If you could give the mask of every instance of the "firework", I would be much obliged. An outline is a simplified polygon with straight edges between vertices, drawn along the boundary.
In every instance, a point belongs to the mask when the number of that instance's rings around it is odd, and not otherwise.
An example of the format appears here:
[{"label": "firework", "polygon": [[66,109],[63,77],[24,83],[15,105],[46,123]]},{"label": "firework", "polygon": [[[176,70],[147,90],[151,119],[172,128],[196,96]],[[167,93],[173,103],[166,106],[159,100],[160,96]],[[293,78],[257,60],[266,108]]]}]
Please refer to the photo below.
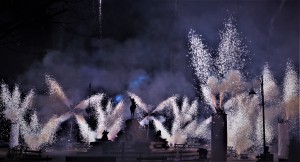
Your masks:
[{"label": "firework", "polygon": [[34,95],[34,91],[30,90],[23,100],[22,100],[18,85],[15,86],[13,91],[12,93],[10,92],[8,86],[2,82],[1,87],[1,99],[5,108],[4,113],[5,118],[6,118],[11,121],[12,125],[11,126],[10,141],[9,141],[11,149],[12,148],[19,145],[19,131],[21,123],[24,121],[23,117],[25,113],[32,105]]}]

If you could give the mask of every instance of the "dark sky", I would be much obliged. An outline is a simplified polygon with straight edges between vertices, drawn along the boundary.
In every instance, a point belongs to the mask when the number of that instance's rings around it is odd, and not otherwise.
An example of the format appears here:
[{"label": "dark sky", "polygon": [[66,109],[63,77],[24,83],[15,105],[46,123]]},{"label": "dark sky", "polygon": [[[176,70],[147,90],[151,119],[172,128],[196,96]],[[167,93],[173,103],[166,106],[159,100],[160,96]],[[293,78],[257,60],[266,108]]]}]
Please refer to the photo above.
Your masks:
[{"label": "dark sky", "polygon": [[112,95],[123,94],[131,87],[134,82],[140,79],[141,85],[131,90],[146,98],[151,102],[155,103],[175,93],[184,94],[190,96],[195,96],[194,87],[193,72],[188,61],[188,32],[192,29],[203,36],[208,47],[213,51],[217,48],[219,41],[219,31],[223,30],[224,24],[231,15],[236,21],[237,28],[243,38],[243,42],[248,48],[249,52],[248,56],[250,60],[246,64],[244,72],[250,78],[259,74],[264,64],[268,62],[278,82],[282,80],[287,59],[291,59],[299,71],[299,0],[293,0],[193,0],[102,0],[102,9],[101,38],[99,38],[100,23],[98,17],[99,13],[97,0],[33,0],[29,1],[19,0],[0,0],[0,50],[1,54],[0,67],[0,78],[10,84],[19,83],[23,89],[35,88],[42,91],[46,88],[44,81],[44,73],[50,74],[60,82],[74,102],[84,97],[89,83],[93,85],[96,91],[104,91]]}]

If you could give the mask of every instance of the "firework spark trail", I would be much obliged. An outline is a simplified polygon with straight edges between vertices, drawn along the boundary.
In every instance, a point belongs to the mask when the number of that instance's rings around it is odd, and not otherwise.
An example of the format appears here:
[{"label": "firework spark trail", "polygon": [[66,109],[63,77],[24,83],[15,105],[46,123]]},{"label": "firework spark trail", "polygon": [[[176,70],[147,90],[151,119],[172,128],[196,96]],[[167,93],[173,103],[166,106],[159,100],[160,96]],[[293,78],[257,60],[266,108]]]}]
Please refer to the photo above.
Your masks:
[{"label": "firework spark trail", "polygon": [[102,34],[102,0],[98,0],[98,5],[99,5],[98,9],[99,15],[98,14],[99,26],[99,34],[101,38]]},{"label": "firework spark trail", "polygon": [[215,97],[211,92],[208,86],[202,86],[201,88],[204,98],[204,99],[206,103],[206,104],[210,105],[210,107],[215,114],[216,110],[216,99]]},{"label": "firework spark trail", "polygon": [[109,140],[113,140],[117,137],[117,133],[123,128],[124,118],[124,108],[125,106],[123,101],[120,101],[114,108],[110,99],[105,109],[103,109],[103,107],[101,103],[102,98],[103,100],[103,94],[101,97],[99,96],[94,99],[89,102],[91,102],[91,106],[96,110],[97,123],[96,134],[96,138],[101,139],[102,137],[102,133],[105,131],[109,131],[108,136]]},{"label": "firework spark trail", "polygon": [[[277,119],[280,115],[280,105],[282,105],[281,101],[280,100],[281,93],[279,87],[276,82],[272,73],[269,68],[268,64],[266,64],[263,69],[262,75],[263,75],[264,92],[265,112],[265,127],[266,141],[267,143],[271,143],[271,142],[275,137],[278,121]],[[262,133],[261,135],[258,134],[263,132],[259,129],[262,127],[257,127],[257,135],[262,137]],[[262,113],[263,112],[259,111],[259,118],[262,118]],[[257,138],[259,142],[262,142],[262,138]],[[261,124],[257,126],[262,126],[262,124]],[[262,119],[258,120],[262,121]]]},{"label": "firework spark trail", "polygon": [[6,84],[2,84],[1,87],[1,97],[5,107],[4,114],[7,119],[11,120],[12,123],[18,123],[21,119],[22,121],[22,116],[25,110],[21,110],[20,107],[21,100],[21,96],[19,91],[19,87],[16,85],[12,93],[11,94],[8,87]]},{"label": "firework spark trail", "polygon": [[93,142],[96,140],[96,132],[91,130],[91,129],[86,121],[82,115],[76,115],[75,113],[75,117],[81,133],[82,139],[83,137],[84,142],[88,143]]},{"label": "firework spark trail", "polygon": [[108,138],[109,140],[113,140],[117,137],[117,133],[122,129],[124,120],[124,106],[125,106],[123,101],[120,101],[114,108],[111,103],[107,105],[106,119],[107,127],[108,134]]},{"label": "firework spark trail", "polygon": [[19,135],[20,125],[16,123],[12,123],[11,125],[10,136],[9,142],[10,148],[12,148],[19,145]]},{"label": "firework spark trail", "polygon": [[[257,116],[255,127],[255,131],[256,139],[254,145],[257,146],[262,146],[263,144],[263,129],[262,112],[260,111]],[[266,143],[271,143],[274,138],[274,126],[272,122],[271,123],[269,119],[265,120],[265,133]],[[267,112],[266,113],[267,115]]]},{"label": "firework spark trail", "polygon": [[22,107],[20,107],[21,101],[21,94],[19,90],[19,87],[17,86],[15,86],[14,90],[11,97],[11,106],[13,106],[9,109],[11,110],[15,110],[14,111],[10,119],[10,120],[14,121],[18,120],[22,120],[21,117],[22,117],[22,113],[24,113],[24,110],[17,110]]},{"label": "firework spark trail", "polygon": [[153,120],[156,131],[161,131],[161,137],[167,140],[167,141],[171,141],[171,137],[168,131],[162,124],[160,121],[154,118],[151,120]]},{"label": "firework spark trail", "polygon": [[55,115],[52,116],[46,124],[42,128],[38,121],[37,117],[34,112],[34,114],[31,118],[31,121],[29,125],[24,121],[22,122],[21,127],[21,133],[23,137],[25,142],[30,149],[35,150],[39,150],[44,145],[53,143],[55,140],[55,133],[59,127],[61,123],[71,117],[71,114],[65,114],[59,117]]},{"label": "firework spark trail", "polygon": [[[183,137],[182,127],[181,129],[183,118],[181,116],[185,114],[180,114],[180,110],[178,104],[177,106],[177,101],[178,97],[174,98],[171,98],[171,100],[167,99],[169,105],[165,105],[172,108],[174,118],[173,121],[170,133],[170,137],[171,137],[170,141],[168,141],[170,146],[173,146],[173,144],[178,143],[180,144],[183,143],[181,139],[184,138],[186,139],[187,138]],[[173,137],[176,136],[178,137]]]},{"label": "firework spark trail", "polygon": [[[97,133],[94,131],[92,131],[85,119],[82,115],[78,114],[74,114],[75,116],[76,121],[79,126],[81,136],[86,143],[94,142],[95,141],[97,137]],[[74,109],[85,109],[89,106],[97,106],[101,108],[96,110],[97,111],[102,111],[101,102],[104,97],[104,94],[96,94],[84,100],[77,105]],[[103,124],[105,119],[103,116],[102,118],[102,122]]]},{"label": "firework spark trail", "polygon": [[237,70],[230,70],[225,76],[221,83],[220,84],[218,88],[220,93],[220,101],[219,105],[221,108],[223,107],[222,104],[225,93],[229,94],[232,96],[234,96],[244,91],[245,84],[243,80],[242,74]]},{"label": "firework spark trail", "polygon": [[[207,103],[213,107],[214,107],[214,112],[216,108],[223,108],[222,103],[223,103],[223,99],[225,94],[229,94],[232,96],[234,96],[238,94],[244,90],[245,84],[243,80],[242,74],[237,70],[229,70],[231,71],[227,72],[221,82],[219,81],[217,77],[213,76],[209,77],[205,86],[202,86],[202,91],[205,99]],[[216,103],[216,95],[219,94],[219,103]]]},{"label": "firework spark trail", "polygon": [[26,110],[32,106],[33,102],[33,101],[35,94],[33,90],[30,90],[29,93],[28,93],[20,104],[21,107],[20,107],[23,112],[21,113],[25,113],[25,109]]},{"label": "firework spark trail", "polygon": [[100,93],[98,94],[92,95],[92,96],[82,101],[76,106],[75,105],[74,109],[84,109],[88,108],[89,105],[93,103],[93,104],[97,104],[97,105],[101,104],[101,102],[104,96],[104,94]]},{"label": "firework spark trail", "polygon": [[283,101],[284,105],[285,115],[286,120],[296,115],[297,115],[298,110],[299,106],[299,79],[297,73],[294,68],[290,60],[289,62],[288,60],[284,79],[283,88]]},{"label": "firework spark trail", "polygon": [[[117,117],[113,120],[115,121],[110,121],[114,124],[108,129],[108,133],[109,132],[107,136],[108,136],[108,140],[114,141],[114,140],[117,136],[117,135],[123,127],[124,122],[124,118],[122,117]],[[112,117],[111,119],[113,119]]]},{"label": "firework spark trail", "polygon": [[[197,100],[192,101],[190,105],[189,103],[189,99],[186,97],[183,98],[183,101],[180,109],[177,103],[177,99],[178,99],[177,95],[175,95],[171,97],[160,103],[153,112],[157,112],[165,109],[166,108],[171,109],[174,117],[172,125],[170,132],[167,130],[159,120],[152,117],[147,118],[147,120],[153,120],[156,130],[160,130],[162,133],[162,137],[167,139],[169,146],[173,147],[175,143],[180,144],[185,143],[188,137],[193,137],[197,136],[195,133],[195,129],[199,128],[202,129],[208,128],[202,125],[202,128],[198,127],[197,123],[194,122],[197,115],[197,112],[198,104]],[[196,131],[196,133],[202,134],[201,130],[200,131]]]},{"label": "firework spark trail", "polygon": [[[200,123],[201,124],[197,126],[199,127],[193,130],[196,130],[195,133],[194,137],[195,135],[195,137],[199,136],[197,137],[202,137],[203,139],[210,140],[211,136],[211,133],[209,128],[210,128],[209,126],[212,120],[212,118],[210,117],[206,119]],[[193,135],[192,136],[193,138]]]},{"label": "firework spark trail", "polygon": [[[244,57],[248,52],[242,43],[241,38],[235,27],[233,24],[233,20],[231,17],[225,24],[225,29],[219,33],[221,41],[218,48],[218,57],[215,61],[206,50],[206,46],[203,45],[202,40],[196,36],[192,30],[189,35],[191,59],[195,70],[195,73],[200,81],[201,89],[206,103],[212,107],[214,112],[218,105],[221,108],[224,107],[228,114],[229,145],[233,145],[240,153],[254,146],[260,145],[262,141],[261,118],[261,109],[259,105],[260,102],[259,95],[250,99],[246,92],[246,84],[240,71],[243,67],[245,62]],[[280,112],[278,110],[281,104],[279,100],[280,96],[280,91],[268,66],[265,66],[263,72],[264,80],[264,93],[266,105],[266,130],[267,142],[271,142],[274,137],[276,122],[274,122]],[[297,75],[293,74],[295,79],[290,79],[291,84],[285,83],[286,87],[286,92],[293,93],[298,93],[298,80]],[[206,67],[212,67],[214,63],[218,69],[211,69],[219,71],[208,71]],[[217,106],[215,95],[220,94],[220,100]],[[297,98],[299,102],[299,95],[293,95],[295,99],[293,103],[296,103]],[[228,99],[225,103],[223,99],[226,94]],[[190,129],[192,130],[193,125],[190,125]],[[214,73],[219,74],[214,77]],[[259,122],[254,122],[256,118]],[[202,59],[200,57],[208,57]],[[295,89],[292,91],[287,89]],[[206,80],[202,81],[204,77]],[[195,122],[192,123],[196,126]],[[205,67],[202,69],[199,67]],[[296,90],[297,92],[292,92]]]},{"label": "firework spark trail", "polygon": [[274,103],[272,102],[277,102],[277,101],[279,97],[280,92],[273,75],[269,68],[268,64],[266,64],[263,69],[262,76],[263,74],[264,91],[264,96],[265,102],[269,102]]},{"label": "firework spark trail", "polygon": [[162,110],[165,108],[171,108],[173,112],[174,118],[174,119],[170,133],[165,127],[164,127],[160,121],[154,118],[151,119],[153,120],[156,130],[159,131],[160,129],[162,138],[165,138],[168,142],[169,146],[173,146],[173,144],[181,142],[181,141],[176,140],[180,137],[176,138],[174,136],[181,136],[183,135],[179,133],[181,132],[180,125],[180,119],[179,108],[176,102],[176,101],[178,97],[176,96],[172,96],[159,104],[156,109],[158,110]]},{"label": "firework spark trail", "polygon": [[1,99],[3,103],[5,108],[4,113],[5,118],[9,119],[12,123],[11,127],[10,140],[9,139],[10,147],[12,148],[18,145],[19,145],[19,134],[20,124],[24,121],[23,117],[25,113],[32,105],[34,95],[34,91],[30,90],[28,94],[26,94],[25,98],[22,100],[18,85],[15,86],[13,91],[11,94],[8,87],[9,86],[3,83],[1,85]]},{"label": "firework spark trail", "polygon": [[129,92],[128,91],[128,95],[132,98],[133,98],[136,103],[138,107],[138,108],[143,109],[141,110],[147,112],[145,113],[149,113],[149,112],[152,106],[150,105],[146,105],[140,97],[133,93]]},{"label": "firework spark trail", "polygon": [[172,95],[174,96],[170,97],[167,99],[161,102],[153,111],[153,113],[159,112],[165,109],[166,108],[171,108],[177,106],[176,102],[173,102],[177,100],[178,96],[179,95]]},{"label": "firework spark trail", "polygon": [[258,96],[249,97],[247,93],[243,93],[234,97],[227,101],[224,105],[224,108],[229,111],[227,111],[228,119],[227,117],[228,131],[228,145],[233,147],[238,151],[236,152],[241,153],[251,147],[255,141],[253,141],[251,137],[253,133],[254,129],[253,125],[255,124],[253,119],[255,119],[257,115],[256,111],[259,103]]},{"label": "firework spark trail", "polygon": [[212,63],[211,55],[207,49],[207,48],[203,43],[201,38],[202,37],[194,33],[196,32],[192,30],[189,33],[188,37],[189,39],[189,45],[190,50],[189,54],[192,56],[191,59],[191,64],[192,64],[196,74],[201,84],[205,84],[206,81],[211,74],[211,61]]},{"label": "firework spark trail", "polygon": [[[250,127],[254,124],[252,120],[257,118],[257,113],[259,106],[258,97],[252,97],[253,102],[249,100],[247,95],[243,93],[246,87],[241,73],[240,72],[244,65],[244,56],[247,52],[235,27],[233,24],[233,19],[229,18],[228,22],[225,23],[225,30],[220,32],[221,41],[218,48],[218,57],[215,61],[218,69],[218,77],[213,76],[211,71],[209,75],[205,75],[206,79],[204,83],[200,81],[202,83],[201,88],[205,100],[207,104],[216,109],[217,107],[216,95],[220,93],[219,108],[222,108],[223,99],[225,94],[229,94],[229,99],[225,103],[224,107],[228,113],[229,119],[228,123],[229,131],[228,135],[229,141],[229,145],[233,145],[235,149],[241,152],[252,146],[254,142],[260,141],[260,132],[257,132],[258,127]],[[266,80],[265,79],[266,89],[265,93],[266,97],[266,102],[271,103],[271,100],[278,96],[279,92],[278,87],[271,74],[270,71],[265,70]],[[205,56],[203,55],[205,47],[201,41],[201,39],[196,39],[197,37],[189,34],[190,42],[193,37],[194,42],[198,41],[198,43],[190,44],[190,49],[200,49],[202,55],[192,55],[194,61],[198,59],[200,64],[208,60],[213,60],[209,54]],[[273,138],[270,136],[273,132],[272,118],[268,115],[267,129],[268,139],[269,141]],[[198,72],[196,68],[197,62],[192,62],[197,76],[199,80],[203,80],[203,75],[199,74],[207,74],[207,69],[205,68],[199,70]],[[200,65],[203,67],[210,67],[212,63],[208,61],[206,65]],[[252,132],[256,132],[254,139],[252,138],[253,134]],[[201,60],[199,59],[202,57],[208,57]],[[214,113],[217,110],[213,109]],[[272,102],[274,107],[274,102]]]},{"label": "firework spark trail", "polygon": [[103,97],[99,98],[99,100],[91,100],[91,106],[95,109],[96,113],[97,121],[96,138],[99,139],[103,138],[102,137],[102,133],[106,130],[106,115],[104,109],[103,111],[104,107],[103,109],[101,102],[103,99]]},{"label": "firework spark trail", "polygon": [[40,129],[41,126],[40,126],[38,118],[36,111],[35,110],[30,119],[30,123],[29,126],[30,132],[32,132],[37,133]]},{"label": "firework spark trail", "polygon": [[210,117],[199,123],[198,121],[194,120],[189,124],[186,126],[185,131],[187,132],[187,136],[190,137],[195,138],[193,137],[199,138],[206,139],[204,140],[209,140],[211,139],[210,128],[209,130],[209,125],[211,122],[212,117]]},{"label": "firework spark trail", "polygon": [[[191,58],[191,62],[194,68],[196,74],[200,82],[201,89],[204,96],[205,101],[214,108],[217,108],[217,105],[215,95],[220,93],[219,107],[222,108],[223,98],[226,92],[235,91],[232,89],[228,89],[228,87],[235,87],[236,82],[223,82],[223,84],[219,85],[222,78],[226,76],[229,78],[233,76],[232,74],[228,76],[228,73],[235,69],[236,73],[243,68],[244,64],[244,56],[247,52],[243,44],[240,36],[236,29],[235,25],[233,23],[233,19],[231,16],[226,23],[224,30],[220,32],[220,39],[221,41],[218,48],[218,59],[214,60],[199,36],[195,34],[195,32],[191,30],[188,36],[189,40]],[[213,69],[213,65],[214,61],[218,69]],[[217,77],[213,76],[214,74],[218,74]],[[239,79],[237,78],[231,78],[232,79]]]},{"label": "firework spark trail", "polygon": [[[168,109],[173,110],[171,109],[175,106],[177,106],[176,101],[178,97],[177,95],[172,95],[174,96],[170,97],[167,99],[163,101],[153,110],[149,112],[146,112],[148,115],[142,118],[139,122],[141,126],[148,125],[149,123],[153,118],[153,114],[161,113],[163,110]],[[165,120],[162,116],[158,116],[160,117],[159,121],[163,121]]]},{"label": "firework spark trail", "polygon": [[[104,96],[104,94],[97,94],[90,97],[82,101],[77,105],[73,108],[70,107],[70,103],[68,99],[63,91],[61,87],[56,80],[47,75],[46,76],[46,81],[48,85],[50,91],[50,95],[53,95],[58,98],[66,105],[70,108],[70,112],[67,112],[67,114],[73,114],[80,129],[80,133],[82,137],[84,142],[91,143],[89,142],[94,142],[97,137],[101,138],[102,137],[102,133],[104,130],[104,128],[107,128],[107,119],[103,110],[102,109],[101,102]],[[99,116],[98,121],[99,125],[97,126],[101,127],[97,130],[97,132],[92,131],[83,116],[79,114],[75,114],[74,110],[79,109],[86,109],[91,103],[91,106],[97,107],[96,112],[97,112],[97,116]],[[101,132],[101,134],[99,137],[99,132]]]},{"label": "firework spark trail", "polygon": [[[262,143],[262,125],[261,108],[259,105],[260,102],[258,96],[251,97],[250,99],[246,92],[242,93],[240,92],[234,96],[226,102],[224,106],[227,111],[228,117],[228,145],[232,146],[240,153],[246,150],[252,146],[260,146]],[[266,106],[266,140],[269,144],[274,138],[275,131],[277,124],[277,120],[275,120],[279,114],[279,107],[280,103],[279,99],[280,93],[278,86],[268,66],[266,65],[264,68],[262,73],[264,77],[264,93]],[[252,122],[257,120],[257,122],[255,123]],[[252,128],[251,125],[256,125]],[[259,92],[259,89],[255,90]]]},{"label": "firework spark trail", "polygon": [[48,86],[50,95],[53,96],[57,97],[57,98],[67,106],[70,107],[70,102],[66,96],[62,88],[61,87],[53,77],[52,79],[49,75],[45,75],[46,82]]},{"label": "firework spark trail", "polygon": [[197,100],[192,101],[190,105],[189,103],[189,99],[186,97],[184,97],[184,100],[183,100],[181,113],[186,115],[183,116],[183,122],[186,123],[194,119],[192,118],[198,115],[198,104]]},{"label": "firework spark trail", "polygon": [[152,122],[153,116],[149,115],[143,118],[139,121],[139,124],[142,126],[148,125],[151,120]]},{"label": "firework spark trail", "polygon": [[[229,144],[234,146],[237,150],[237,151],[241,153],[246,150],[252,146],[258,146],[262,144],[262,126],[261,107],[259,106],[260,100],[259,102],[258,96],[252,97],[249,101],[249,96],[245,93],[240,93],[224,104],[226,104],[225,108],[227,109],[231,106],[232,110],[228,112]],[[266,65],[263,71],[264,79],[264,87],[265,103],[269,103],[266,106],[266,139],[269,144],[273,140],[275,132],[274,133],[277,122],[274,119],[278,116],[278,108],[279,100],[278,102],[279,93],[279,89],[273,76],[268,67]],[[253,123],[256,118],[258,122]],[[250,125],[255,125],[255,127],[251,127]],[[258,89],[255,91],[259,91]]]},{"label": "firework spark trail", "polygon": [[205,85],[206,88],[202,88],[202,90],[208,90],[208,92],[203,92],[204,95],[208,95],[209,96],[205,96],[205,98],[210,100],[210,102],[208,103],[212,104],[214,111],[216,111],[217,107],[216,95],[218,92],[218,88],[219,82],[217,78],[213,76],[212,76],[207,79],[206,87]]},{"label": "firework spark trail", "polygon": [[242,41],[236,28],[233,23],[233,19],[231,16],[228,21],[228,22],[225,23],[225,27],[224,31],[221,31],[220,36],[221,41],[218,48],[218,56],[219,56],[216,61],[218,66],[218,70],[220,77],[224,76],[230,70],[240,70],[244,67],[243,57],[246,53],[245,47],[242,43]]}]

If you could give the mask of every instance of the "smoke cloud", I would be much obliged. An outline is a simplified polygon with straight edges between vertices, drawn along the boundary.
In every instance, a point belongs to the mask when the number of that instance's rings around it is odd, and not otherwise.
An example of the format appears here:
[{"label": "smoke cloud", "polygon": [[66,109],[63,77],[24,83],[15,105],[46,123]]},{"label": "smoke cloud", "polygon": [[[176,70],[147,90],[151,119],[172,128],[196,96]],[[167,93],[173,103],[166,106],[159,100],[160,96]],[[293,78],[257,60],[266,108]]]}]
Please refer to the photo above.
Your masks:
[{"label": "smoke cloud", "polygon": [[[174,94],[185,95],[190,98],[194,98],[197,94],[193,86],[195,82],[192,68],[189,65],[187,55],[189,50],[187,41],[190,29],[194,29],[198,33],[203,34],[203,38],[212,49],[217,49],[219,31],[224,28],[223,22],[231,15],[236,19],[238,31],[241,31],[244,43],[248,48],[251,61],[245,64],[246,77],[258,75],[267,60],[272,71],[276,71],[275,77],[283,78],[284,68],[287,58],[291,58],[299,70],[298,50],[298,38],[299,24],[292,21],[299,18],[298,14],[294,14],[296,1],[286,0],[282,7],[280,2],[248,2],[194,1],[177,1],[177,5],[172,1],[162,1],[158,2],[154,1],[140,1],[135,3],[121,2],[116,0],[110,1],[103,0],[102,5],[102,39],[94,38],[86,39],[72,36],[66,32],[59,32],[52,37],[53,46],[41,60],[37,60],[29,67],[27,71],[18,77],[17,81],[24,90],[35,88],[37,95],[35,105],[40,115],[50,118],[53,114],[62,114],[69,109],[59,103],[52,102],[53,100],[48,98],[47,87],[45,80],[45,73],[57,80],[61,85],[72,105],[76,105],[89,95],[88,85],[91,84],[93,93],[99,92],[104,93],[113,98],[121,94],[128,103],[127,91],[133,92],[142,98],[147,103],[155,105]],[[96,22],[90,23],[89,25],[81,24],[73,28],[83,32],[88,32],[91,26],[98,32],[99,27]],[[268,30],[272,19],[272,32],[267,51],[265,47],[265,41],[268,37]],[[75,9],[82,11],[85,6],[77,5]],[[277,14],[278,6],[280,6],[280,12]],[[291,20],[286,22],[288,16]],[[89,21],[97,21],[96,18]],[[273,18],[276,12],[276,19]],[[121,3],[122,8],[118,7]]]}]

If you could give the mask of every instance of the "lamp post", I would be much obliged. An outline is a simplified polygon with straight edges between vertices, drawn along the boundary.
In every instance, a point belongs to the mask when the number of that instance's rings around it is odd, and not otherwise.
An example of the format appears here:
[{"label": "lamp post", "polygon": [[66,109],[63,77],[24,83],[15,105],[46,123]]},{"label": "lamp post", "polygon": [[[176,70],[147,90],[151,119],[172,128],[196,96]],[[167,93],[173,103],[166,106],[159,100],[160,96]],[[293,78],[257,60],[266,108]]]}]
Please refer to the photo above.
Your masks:
[{"label": "lamp post", "polygon": [[268,151],[266,147],[265,131],[265,110],[264,95],[264,91],[263,84],[264,86],[263,79],[263,74],[261,77],[261,91],[262,101],[262,105],[263,121],[263,147],[264,153],[265,155]]},{"label": "lamp post", "polygon": [[[261,93],[262,105],[263,121],[263,154],[262,154],[259,156],[257,156],[259,162],[260,161],[273,161],[273,155],[268,152],[268,147],[266,146],[265,129],[265,110],[264,93],[264,87],[263,89],[264,84],[263,79],[263,74],[261,77]],[[251,95],[258,94],[253,90],[252,90],[248,93]]]}]

